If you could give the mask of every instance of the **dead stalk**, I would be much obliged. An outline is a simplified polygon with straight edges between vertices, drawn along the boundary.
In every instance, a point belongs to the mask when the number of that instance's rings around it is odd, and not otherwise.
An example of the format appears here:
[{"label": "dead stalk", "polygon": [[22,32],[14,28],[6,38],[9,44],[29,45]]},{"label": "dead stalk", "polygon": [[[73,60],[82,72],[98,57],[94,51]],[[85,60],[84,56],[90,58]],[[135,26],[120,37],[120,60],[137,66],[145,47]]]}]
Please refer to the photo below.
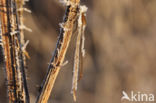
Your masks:
[{"label": "dead stalk", "polygon": [[9,99],[9,103],[29,103],[29,96],[27,88],[25,73],[24,68],[23,55],[21,41],[19,25],[19,20],[17,12],[16,1],[14,0],[0,0],[1,7],[0,8],[1,23],[2,37],[2,41],[4,54],[5,60],[5,68],[7,80],[8,93]]},{"label": "dead stalk", "polygon": [[[0,0],[0,6],[1,26],[0,45],[3,46],[4,55],[5,59],[5,68],[7,80],[8,93],[9,99],[9,103],[29,103],[29,95],[27,87],[25,71],[24,69],[26,65],[25,58],[26,60],[25,56],[29,57],[29,56],[25,49],[28,43],[27,41],[26,44],[24,38],[23,29],[30,31],[32,31],[30,29],[26,27],[23,23],[23,12],[24,10],[29,12],[31,11],[23,7],[23,6],[26,0]],[[41,90],[36,102],[37,103],[47,103],[52,90],[56,79],[60,69],[65,63],[63,63],[71,38],[72,35],[75,22],[78,22],[78,32],[75,55],[74,60],[74,67],[73,76],[72,91],[75,102],[76,100],[76,95],[77,85],[79,73],[79,67],[80,69],[80,73],[82,72],[81,66],[80,62],[82,62],[81,60],[85,53],[84,48],[84,32],[86,24],[85,17],[85,13],[87,9],[85,6],[80,6],[80,0],[65,0],[61,1],[66,5],[66,11],[63,23],[61,23],[61,27],[58,41],[57,42],[56,48],[49,65],[47,74],[41,87]],[[82,75],[80,74],[80,79]]]},{"label": "dead stalk", "polygon": [[36,102],[37,103],[47,103],[48,100],[52,90],[57,76],[59,72],[60,68],[63,63],[64,59],[72,34],[74,23],[76,20],[78,13],[78,8],[80,0],[70,0],[66,2],[67,7],[66,10],[64,21],[63,20],[62,26],[60,32],[59,38],[57,44],[54,54],[50,62],[50,64],[48,68],[48,71],[42,86],[41,89],[40,93]]}]

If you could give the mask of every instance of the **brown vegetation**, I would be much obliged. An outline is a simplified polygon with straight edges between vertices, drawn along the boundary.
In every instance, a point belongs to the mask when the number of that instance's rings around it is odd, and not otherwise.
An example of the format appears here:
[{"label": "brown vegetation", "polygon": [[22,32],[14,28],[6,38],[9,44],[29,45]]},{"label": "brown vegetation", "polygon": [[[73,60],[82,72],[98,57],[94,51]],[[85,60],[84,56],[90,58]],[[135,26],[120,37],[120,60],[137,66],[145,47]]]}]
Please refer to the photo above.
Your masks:
[{"label": "brown vegetation", "polygon": [[[82,4],[83,3],[87,5],[88,9],[87,16],[86,39],[85,44],[86,52],[86,56],[83,62],[84,72],[83,74],[85,74],[79,84],[78,93],[77,91],[78,100],[77,98],[78,103],[121,103],[122,89],[129,93],[131,90],[152,93],[156,94],[155,87],[155,83],[156,73],[155,69],[156,65],[155,63],[156,59],[156,34],[155,36],[156,30],[156,14],[155,16],[156,8],[156,0],[83,0]],[[56,45],[55,46],[59,32],[59,27],[58,23],[62,22],[62,17],[64,14],[64,7],[56,0],[30,0],[30,7],[32,11],[32,15],[25,13],[24,17],[26,18],[25,24],[29,26],[33,31],[32,33],[26,32],[25,35],[26,39],[30,40],[30,44],[27,48],[31,58],[28,62],[27,76],[28,80],[28,86],[30,94],[30,99],[32,103],[36,102],[36,97],[38,94],[39,89],[38,85],[40,85],[46,74],[47,70],[48,62],[51,57],[51,51],[53,51]],[[71,88],[71,84],[73,63],[73,58],[75,47],[75,39],[74,34],[71,40],[71,44],[68,49],[65,59],[69,61],[68,65],[64,66],[60,71],[54,86],[52,95],[50,97],[49,102],[56,103],[72,103],[72,97],[70,93]],[[4,70],[0,69],[0,103],[6,103],[7,98],[5,92],[6,91],[4,79],[3,71]],[[2,91],[5,94],[1,94]]]}]

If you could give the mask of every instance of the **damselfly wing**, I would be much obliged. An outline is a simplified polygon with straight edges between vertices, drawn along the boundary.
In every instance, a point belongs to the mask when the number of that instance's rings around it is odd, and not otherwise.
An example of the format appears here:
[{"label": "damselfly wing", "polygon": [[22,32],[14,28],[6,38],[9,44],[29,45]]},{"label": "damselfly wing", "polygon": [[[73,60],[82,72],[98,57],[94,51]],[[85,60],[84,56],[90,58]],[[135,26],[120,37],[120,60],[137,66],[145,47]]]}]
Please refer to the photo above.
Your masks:
[{"label": "damselfly wing", "polygon": [[82,78],[83,72],[83,58],[85,55],[84,43],[85,39],[84,32],[86,25],[86,19],[85,14],[87,10],[88,9],[84,6],[80,6],[79,10],[79,14],[77,20],[78,24],[77,22],[77,34],[76,47],[74,56],[74,60],[73,73],[72,89],[71,92],[73,94],[73,98],[75,102],[76,100],[76,94],[78,81]]}]

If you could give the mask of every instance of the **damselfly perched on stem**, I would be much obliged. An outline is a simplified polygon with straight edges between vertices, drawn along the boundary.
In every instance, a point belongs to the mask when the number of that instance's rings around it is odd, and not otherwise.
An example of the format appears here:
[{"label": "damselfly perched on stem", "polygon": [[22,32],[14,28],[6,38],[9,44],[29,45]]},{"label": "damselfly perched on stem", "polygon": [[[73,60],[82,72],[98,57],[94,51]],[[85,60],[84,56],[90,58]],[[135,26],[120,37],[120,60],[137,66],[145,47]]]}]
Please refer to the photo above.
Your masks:
[{"label": "damselfly perched on stem", "polygon": [[[29,57],[28,53],[26,51],[26,47],[29,42],[24,40],[23,29],[25,29],[29,31],[32,31],[24,25],[23,20],[23,11],[31,12],[31,11],[23,7],[23,6],[27,0],[0,0],[0,19],[1,23],[0,34],[0,45],[2,46],[3,50],[4,57],[5,67],[7,82],[9,101],[9,103],[29,103],[29,95],[27,86],[25,70],[26,64],[26,57],[30,58]],[[66,61],[64,64],[64,59],[73,33],[74,26],[77,25],[76,33],[77,35],[76,46],[74,58],[73,76],[73,80],[71,93],[73,94],[74,101],[76,101],[77,82],[81,79],[82,75],[82,60],[85,54],[84,45],[84,32],[86,25],[86,20],[85,16],[86,16],[87,7],[85,6],[81,6],[80,4],[80,0],[62,0],[63,4],[65,4],[66,8],[66,11],[63,23],[61,23],[61,27],[60,32],[55,51],[53,55],[49,65],[47,74],[41,87],[41,90],[38,97],[36,102],[39,103],[47,103],[53,87],[57,76],[61,67],[67,63]]]},{"label": "damselfly perched on stem", "polygon": [[[78,23],[77,28],[77,33],[78,31],[77,37],[75,54],[74,61],[73,80],[72,87],[72,91],[75,102],[76,100],[76,94],[78,78],[78,72],[80,63],[80,59],[82,59],[82,55],[83,57],[85,53],[84,50],[84,32],[86,24],[85,16],[86,10],[87,12],[87,7],[83,6],[80,5],[80,0],[61,0],[61,1],[66,7],[66,11],[63,23],[61,23],[61,27],[59,37],[55,51],[49,65],[47,74],[41,87],[41,91],[40,92],[37,100],[36,103],[47,103],[48,100],[52,90],[57,76],[60,70],[60,68],[63,64],[64,66],[64,60],[69,44],[71,40],[71,37],[73,33],[74,26],[76,22]],[[81,69],[80,71],[82,71]],[[81,78],[81,75],[80,76]]]}]

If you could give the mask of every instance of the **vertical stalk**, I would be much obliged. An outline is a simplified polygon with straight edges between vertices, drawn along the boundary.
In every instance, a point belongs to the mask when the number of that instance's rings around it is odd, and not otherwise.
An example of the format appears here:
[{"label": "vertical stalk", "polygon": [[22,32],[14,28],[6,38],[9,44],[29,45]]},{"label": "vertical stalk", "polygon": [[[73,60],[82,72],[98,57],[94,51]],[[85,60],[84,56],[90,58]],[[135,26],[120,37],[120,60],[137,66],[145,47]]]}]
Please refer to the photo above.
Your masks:
[{"label": "vertical stalk", "polygon": [[0,10],[1,21],[2,27],[1,25],[2,33],[2,42],[4,51],[5,61],[5,68],[7,80],[7,84],[9,100],[9,103],[29,103],[29,97],[26,82],[26,80],[24,68],[23,56],[22,47],[20,39],[20,33],[19,24],[18,20],[19,20],[17,12],[16,4],[15,0],[0,0],[1,7]]},{"label": "vertical stalk", "polygon": [[[19,90],[21,93],[21,97],[19,98],[23,99],[24,103],[29,103],[29,95],[27,85],[25,70],[26,65],[25,56],[23,52],[25,50],[21,49],[23,48],[25,43],[24,39],[24,35],[23,30],[19,28],[19,25],[23,25],[23,11],[19,11],[18,13],[17,9],[19,9],[23,8],[24,2],[25,1],[21,0],[19,3],[19,0],[14,0],[15,6],[14,4],[15,10],[13,11],[17,12],[15,14],[16,25],[17,23],[16,28],[17,32],[18,30],[17,35],[17,39],[19,48],[17,54],[18,54],[17,56],[19,60],[18,59],[19,65],[18,71],[19,70],[18,74],[19,76],[18,75],[19,81]],[[16,5],[18,4],[19,6]]]},{"label": "vertical stalk", "polygon": [[16,102],[17,98],[16,97],[16,88],[14,84],[16,83],[14,76],[14,69],[13,71],[14,67],[11,59],[12,56],[10,52],[11,48],[10,47],[10,38],[9,34],[10,32],[10,28],[9,28],[10,26],[8,14],[9,14],[9,2],[6,0],[2,0],[0,1],[1,7],[1,11],[0,13],[1,17],[2,37],[2,41],[4,50],[5,58],[6,71],[7,81],[8,91],[9,101],[10,103],[12,102]]}]

